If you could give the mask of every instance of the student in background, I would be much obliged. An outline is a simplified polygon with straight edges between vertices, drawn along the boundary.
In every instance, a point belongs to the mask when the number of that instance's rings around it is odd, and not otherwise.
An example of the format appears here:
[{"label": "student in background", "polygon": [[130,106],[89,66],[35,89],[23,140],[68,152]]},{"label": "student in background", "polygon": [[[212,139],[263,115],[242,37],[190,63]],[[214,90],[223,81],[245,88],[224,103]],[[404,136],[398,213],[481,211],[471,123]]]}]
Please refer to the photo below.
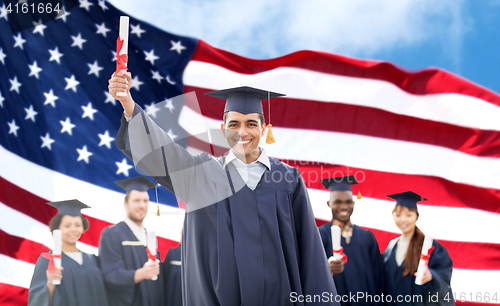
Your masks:
[{"label": "student in background", "polygon": [[338,225],[341,229],[341,246],[347,259],[346,263],[342,260],[328,260],[338,293],[341,298],[345,296],[349,297],[352,295],[357,296],[355,300],[348,298],[341,299],[341,305],[384,305],[380,299],[369,299],[366,295],[379,296],[383,293],[384,273],[383,261],[377,242],[373,233],[352,223],[350,219],[355,205],[351,186],[358,183],[354,176],[343,176],[320,180],[325,188],[330,190],[329,200],[326,202],[332,213],[332,221],[320,227],[319,230],[327,258],[333,257],[331,229],[332,225]]},{"label": "student in background", "polygon": [[99,255],[101,259],[101,268],[111,306],[153,306],[164,305],[164,290],[162,276],[154,281],[150,279],[154,277],[160,274],[160,260],[148,261],[148,254],[146,250],[147,240],[147,233],[142,223],[148,212],[149,196],[147,190],[156,186],[156,185],[144,177],[136,177],[120,181],[114,182],[127,191],[124,202],[126,216],[125,220],[103,230],[101,236],[99,244]]},{"label": "student in background", "polygon": [[[424,239],[424,234],[416,225],[419,215],[417,207],[417,201],[427,200],[414,192],[409,191],[388,196],[396,200],[396,205],[393,210],[393,219],[403,235],[392,240],[384,252],[386,293],[392,297],[394,305],[455,305],[450,284],[453,267],[451,259],[445,247],[435,240],[432,245],[434,248],[431,253],[428,263],[428,268],[425,272],[422,281],[422,285],[415,285],[415,276],[420,258]],[[404,297],[402,301],[397,300],[398,296]]]},{"label": "student in background", "polygon": [[[77,248],[76,243],[84,232],[89,228],[89,221],[81,215],[81,209],[90,207],[77,200],[53,202],[48,204],[58,209],[58,214],[53,217],[50,222],[50,229],[52,233],[57,229],[61,231],[62,244],[61,263],[61,268],[56,271],[47,271],[48,266],[53,264],[53,259],[49,260],[52,256],[52,251],[47,254],[43,254],[38,258],[29,290],[28,301],[28,306],[65,306],[69,305],[90,306],[98,305],[103,306],[108,305],[104,284],[96,256],[82,252]],[[53,285],[52,280],[61,280],[60,285]]]}]

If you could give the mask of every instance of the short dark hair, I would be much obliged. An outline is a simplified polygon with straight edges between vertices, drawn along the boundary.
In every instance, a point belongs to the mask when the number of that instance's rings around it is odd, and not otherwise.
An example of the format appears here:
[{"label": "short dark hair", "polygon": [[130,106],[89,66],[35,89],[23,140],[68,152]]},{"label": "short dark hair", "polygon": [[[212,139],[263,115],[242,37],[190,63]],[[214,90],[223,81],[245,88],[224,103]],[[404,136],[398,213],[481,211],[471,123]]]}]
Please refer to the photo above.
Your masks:
[{"label": "short dark hair", "polygon": [[[51,233],[52,232],[57,229],[59,229],[62,219],[65,215],[58,213],[51,219],[49,225]],[[82,220],[84,231],[84,232],[88,230],[89,226],[89,222],[88,219],[82,216]]]},{"label": "short dark hair", "polygon": [[126,192],[125,199],[124,198],[125,202],[129,203],[128,202],[130,196],[130,192],[131,194],[132,190],[130,190]]},{"label": "short dark hair", "polygon": [[[259,113],[259,118],[261,122],[261,126],[264,126],[265,122],[265,120],[264,115]],[[225,126],[227,119],[227,112],[225,112],[223,116],[223,122]]]}]

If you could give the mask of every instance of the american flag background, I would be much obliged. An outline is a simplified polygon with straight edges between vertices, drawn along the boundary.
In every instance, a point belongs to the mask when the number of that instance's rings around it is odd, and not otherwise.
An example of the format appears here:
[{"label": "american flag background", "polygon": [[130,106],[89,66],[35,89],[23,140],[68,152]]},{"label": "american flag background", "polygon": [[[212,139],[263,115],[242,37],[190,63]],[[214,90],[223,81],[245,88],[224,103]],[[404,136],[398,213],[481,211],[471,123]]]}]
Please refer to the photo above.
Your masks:
[{"label": "american flag background", "polygon": [[[454,264],[452,288],[463,305],[500,305],[500,224],[500,95],[439,69],[408,72],[386,62],[359,60],[322,52],[302,51],[269,60],[252,60],[215,48],[200,40],[167,33],[130,16],[129,67],[133,77],[131,94],[153,119],[158,119],[176,141],[196,152],[208,146],[195,136],[199,128],[192,122],[204,122],[210,129],[221,125],[224,101],[202,95],[212,90],[247,85],[283,93],[288,96],[272,100],[271,121],[277,143],[263,146],[269,155],[298,168],[305,179],[318,225],[328,222],[332,215],[326,204],[328,197],[319,180],[330,176],[355,175],[360,183],[353,190],[364,198],[356,201],[353,222],[374,232],[382,251],[399,232],[392,219],[391,213],[394,203],[385,195],[410,190],[430,200],[419,205],[420,218],[417,224],[424,233],[430,233],[448,249]],[[124,14],[105,1],[80,0],[78,5],[60,18],[17,33],[11,31],[5,4],[0,2],[0,305],[25,305],[35,262],[41,252],[49,251],[53,243],[47,224],[56,211],[45,202],[77,198],[93,208],[84,211],[91,228],[80,238],[79,249],[96,254],[101,229],[124,219],[123,192],[113,181],[139,175],[132,164],[115,146],[114,138],[119,127],[122,108],[107,92],[107,81],[115,69],[115,54],[119,17]],[[163,213],[156,225],[162,256],[178,243],[182,220],[182,205],[162,187],[150,191],[150,212],[156,212],[156,198]],[[197,93],[201,114],[168,98],[192,91]],[[217,156],[227,149],[214,147]],[[264,114],[270,114],[265,102]],[[165,101],[160,109],[155,103]]]}]

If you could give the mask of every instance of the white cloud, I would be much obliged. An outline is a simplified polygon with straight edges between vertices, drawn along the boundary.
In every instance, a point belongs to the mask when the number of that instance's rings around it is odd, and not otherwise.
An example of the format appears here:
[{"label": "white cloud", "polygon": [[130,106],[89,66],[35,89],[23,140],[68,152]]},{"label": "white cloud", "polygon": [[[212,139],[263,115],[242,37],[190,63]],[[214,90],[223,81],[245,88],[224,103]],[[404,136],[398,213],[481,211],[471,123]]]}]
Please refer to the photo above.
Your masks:
[{"label": "white cloud", "polygon": [[268,58],[304,49],[318,50],[355,56],[372,57],[378,53],[397,48],[406,48],[427,43],[433,43],[441,45],[445,53],[449,51],[458,60],[463,37],[468,31],[471,23],[465,15],[467,6],[463,0],[408,0],[386,1],[360,0],[353,1],[337,0],[327,0],[309,1],[289,0],[271,1],[259,0],[242,2],[226,0],[216,1],[162,1],[110,0],[114,5],[137,18],[150,21],[155,25],[170,32],[202,39],[214,46],[242,55],[255,58]]}]

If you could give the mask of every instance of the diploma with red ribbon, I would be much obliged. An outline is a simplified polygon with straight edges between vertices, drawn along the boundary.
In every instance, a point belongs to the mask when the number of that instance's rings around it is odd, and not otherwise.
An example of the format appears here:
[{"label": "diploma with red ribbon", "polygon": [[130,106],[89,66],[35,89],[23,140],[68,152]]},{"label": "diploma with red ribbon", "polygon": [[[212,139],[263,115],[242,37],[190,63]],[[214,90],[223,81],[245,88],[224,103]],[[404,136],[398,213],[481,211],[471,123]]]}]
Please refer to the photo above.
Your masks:
[{"label": "diploma with red ribbon", "polygon": [[52,273],[56,273],[58,270],[55,265],[54,259],[58,258],[60,259],[62,255],[58,255],[46,253],[42,253],[41,256],[49,260],[49,263],[47,268],[47,272]]},{"label": "diploma with red ribbon", "polygon": [[[49,260],[49,265],[48,263],[47,271],[50,273],[54,273],[61,269],[61,260],[62,252],[61,254],[62,244],[62,232],[59,230],[54,230],[53,233],[54,243],[54,247],[52,251],[52,254],[41,254],[43,257]],[[61,284],[61,280],[54,280],[53,279],[52,284],[57,285]]]},{"label": "diploma with red ribbon", "polygon": [[[341,245],[341,230],[339,226],[337,225],[332,225],[331,228],[332,243],[333,255],[333,260],[338,260],[342,259],[345,264],[347,261],[347,257],[343,252],[343,248]],[[332,256],[328,259],[331,260]]]},{"label": "diploma with red ribbon", "polygon": [[148,258],[149,260],[154,261],[157,259],[157,255],[152,253],[151,252],[149,249],[150,248],[147,248],[147,252]]},{"label": "diploma with red ribbon", "polygon": [[126,71],[127,69],[128,56],[125,51],[125,54],[120,54],[120,51],[124,49],[123,44],[124,46],[124,39],[121,39],[120,35],[117,40],[117,52],[116,56],[117,60],[117,67],[115,72],[117,73],[123,70]]},{"label": "diploma with red ribbon", "polygon": [[[155,261],[157,258],[157,240],[156,235],[154,231],[147,231],[147,248],[148,260]],[[157,280],[157,276],[155,276],[150,279],[154,281]]]},{"label": "diploma with red ribbon", "polygon": [[[127,70],[128,55],[128,47],[129,25],[129,16],[121,16],[120,19],[119,32],[119,36],[117,40],[117,48],[116,52],[117,64],[116,73],[122,71],[124,74]],[[116,96],[126,96],[126,92],[118,92]]]},{"label": "diploma with red ribbon", "polygon": [[346,255],[346,254],[343,253],[343,247],[341,246],[337,249],[333,249],[334,258],[337,259],[341,259],[345,262],[343,263],[347,263],[348,259]]},{"label": "diploma with red ribbon", "polygon": [[422,250],[416,274],[415,284],[420,285],[422,285],[422,279],[425,272],[428,268],[428,263],[431,253],[434,248],[432,244],[433,244],[433,239],[431,235],[430,234],[426,234],[424,240],[422,248]]},{"label": "diploma with red ribbon", "polygon": [[420,260],[424,260],[425,261],[425,265],[427,269],[428,267],[428,262],[431,254],[434,249],[434,246],[433,246],[428,250],[428,254],[427,255],[421,254],[420,259]]}]

